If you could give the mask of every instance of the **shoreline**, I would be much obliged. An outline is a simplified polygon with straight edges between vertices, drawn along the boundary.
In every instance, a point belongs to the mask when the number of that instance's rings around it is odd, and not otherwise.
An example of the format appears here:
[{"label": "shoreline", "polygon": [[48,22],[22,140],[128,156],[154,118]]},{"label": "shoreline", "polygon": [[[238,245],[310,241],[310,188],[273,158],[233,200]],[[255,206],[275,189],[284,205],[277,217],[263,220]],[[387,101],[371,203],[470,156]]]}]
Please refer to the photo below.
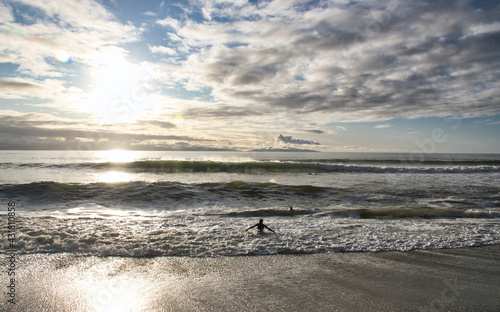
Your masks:
[{"label": "shoreline", "polygon": [[[45,254],[19,255],[16,270],[16,304],[9,304],[6,300],[4,289],[0,310],[7,311],[232,311],[451,311],[467,310],[494,311],[500,307],[500,300],[497,296],[500,285],[500,245],[450,249],[373,252],[345,252],[320,254],[241,256],[205,258],[177,257],[164,257],[142,258],[81,256],[69,254]],[[8,277],[4,269],[0,275],[3,284],[7,285]],[[8,261],[4,256],[1,266],[6,267]]]}]

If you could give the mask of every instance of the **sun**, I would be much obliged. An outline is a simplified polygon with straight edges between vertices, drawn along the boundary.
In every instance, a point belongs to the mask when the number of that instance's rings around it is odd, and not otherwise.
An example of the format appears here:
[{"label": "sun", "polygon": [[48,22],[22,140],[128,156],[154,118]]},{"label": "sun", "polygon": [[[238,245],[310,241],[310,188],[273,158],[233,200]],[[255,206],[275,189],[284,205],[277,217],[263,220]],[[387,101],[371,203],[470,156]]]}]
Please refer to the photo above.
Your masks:
[{"label": "sun", "polygon": [[91,90],[86,110],[95,115],[103,123],[126,123],[133,122],[140,118],[146,111],[147,107],[151,105],[150,82],[154,77],[153,72],[142,66],[131,63],[125,59],[121,50],[112,50],[101,53],[97,53],[93,58],[96,64],[92,73]]}]

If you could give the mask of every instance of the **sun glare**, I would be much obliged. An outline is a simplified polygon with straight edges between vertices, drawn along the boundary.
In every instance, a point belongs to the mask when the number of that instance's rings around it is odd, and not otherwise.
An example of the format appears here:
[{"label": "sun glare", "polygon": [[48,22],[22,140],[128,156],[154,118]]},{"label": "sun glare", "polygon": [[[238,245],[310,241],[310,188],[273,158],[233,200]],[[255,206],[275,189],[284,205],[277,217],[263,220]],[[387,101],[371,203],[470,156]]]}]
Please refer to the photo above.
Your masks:
[{"label": "sun glare", "polygon": [[[100,162],[109,163],[121,163],[132,162],[137,159],[137,154],[140,153],[136,151],[118,150],[113,150],[109,151],[99,151],[97,157]],[[102,174],[100,174],[96,177],[97,181],[107,183],[126,182],[130,182],[133,176],[125,172],[117,171],[109,171]]]},{"label": "sun glare", "polygon": [[71,57],[69,53],[65,51],[61,50],[57,50],[55,51],[54,52],[54,57],[59,61],[64,63],[68,63],[71,62]]},{"label": "sun glare", "polygon": [[149,87],[148,82],[154,77],[144,67],[128,62],[118,50],[105,53],[99,53],[94,56],[97,68],[93,73],[94,78],[92,83],[93,87],[87,108],[89,112],[97,115],[103,122],[110,123],[116,123],[133,122],[139,118],[145,111],[149,101],[151,100],[148,94]]},{"label": "sun glare", "polygon": [[[133,272],[123,272],[118,268],[123,262],[119,260],[113,261],[99,262],[92,267],[85,276],[81,277],[78,284],[82,291],[87,293],[88,306],[92,307],[92,311],[104,311],[108,312],[129,311],[142,311],[149,293],[145,293],[146,286],[144,281],[138,279],[132,276]],[[106,276],[106,272],[121,272],[117,275],[115,274]]]}]

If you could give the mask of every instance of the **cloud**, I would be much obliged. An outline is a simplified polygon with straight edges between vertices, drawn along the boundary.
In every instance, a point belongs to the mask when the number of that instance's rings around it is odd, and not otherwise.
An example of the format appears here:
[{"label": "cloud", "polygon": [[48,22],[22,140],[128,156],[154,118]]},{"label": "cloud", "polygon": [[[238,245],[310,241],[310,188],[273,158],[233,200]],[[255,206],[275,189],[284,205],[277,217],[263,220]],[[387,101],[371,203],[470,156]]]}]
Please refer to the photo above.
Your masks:
[{"label": "cloud", "polygon": [[18,79],[14,78],[12,79],[0,79],[0,90],[4,91],[21,91],[25,92],[31,89],[36,89],[40,88],[40,85],[30,81],[22,79]]},{"label": "cloud", "polygon": [[[0,79],[0,98],[7,99],[36,99],[40,101],[49,101],[51,100],[55,102],[61,99],[64,104],[63,107],[69,108],[68,101],[74,99],[72,93],[78,92],[76,88],[64,88],[64,81],[57,79],[47,79],[41,80],[18,78],[7,78],[5,79]],[[78,102],[70,103],[74,105]],[[35,105],[43,105],[41,104],[32,104]]]},{"label": "cloud", "polygon": [[[94,1],[39,1],[25,0],[9,2],[10,10],[0,8],[0,16],[11,14],[0,26],[0,59],[16,66],[9,74],[16,77],[2,79],[0,83],[0,99],[27,100],[27,104],[20,101],[20,105],[43,107],[52,111],[56,110],[63,113],[70,113],[81,118],[95,113],[97,104],[94,100],[100,72],[110,65],[109,59],[116,61],[126,58],[128,52],[121,45],[139,40],[141,31],[129,23],[123,24],[102,5]],[[136,64],[122,62],[130,66],[120,68],[123,72],[122,81],[131,74],[124,71]],[[61,61],[60,55],[67,55],[65,62]],[[103,55],[113,56],[106,59]],[[129,95],[132,88],[128,88]],[[115,78],[120,75],[115,73]]]},{"label": "cloud", "polygon": [[304,130],[300,130],[307,133],[320,134],[324,134],[325,132],[324,130],[314,129],[302,129]]},{"label": "cloud", "polygon": [[163,46],[154,46],[148,45],[149,50],[153,53],[158,53],[170,55],[175,55],[178,53],[174,49]]},{"label": "cloud", "polygon": [[[59,77],[63,75],[56,63],[49,61],[54,58],[54,52],[61,50],[69,54],[74,61],[92,68],[94,66],[93,53],[104,47],[139,40],[140,31],[130,24],[122,24],[100,4],[91,0],[73,1],[54,0],[49,1],[23,0],[21,1],[14,1],[9,11],[4,8],[0,7],[0,16],[4,22],[0,27],[0,40],[3,44],[0,51],[3,55],[8,55],[11,63],[19,64],[18,72],[35,78],[40,77]],[[35,13],[28,15],[21,11],[20,7]]]},{"label": "cloud", "polygon": [[284,136],[281,134],[276,137],[277,142],[280,142],[285,144],[304,145],[322,145],[319,143],[311,140],[297,139],[296,139],[291,136]]},{"label": "cloud", "polygon": [[176,19],[174,19],[170,17],[166,17],[165,19],[157,20],[156,23],[162,26],[168,26],[174,29],[175,30],[179,29],[180,25],[180,22]]},{"label": "cloud", "polygon": [[0,3],[0,22],[3,23],[7,22],[11,22],[13,19],[11,8],[7,6],[3,3]]},{"label": "cloud", "polygon": [[57,145],[61,149],[75,148],[89,150],[97,150],[101,148],[118,145],[128,148],[133,145],[138,146],[140,145],[149,146],[148,142],[152,140],[165,144],[172,144],[173,142],[181,140],[191,142],[208,142],[211,140],[192,138],[194,137],[171,135],[158,135],[108,131],[76,130],[64,128],[60,129],[52,129],[43,127],[18,127],[7,125],[0,125],[0,131],[4,143],[11,142],[10,146],[6,144],[2,144],[4,149],[11,149],[15,146],[11,143],[21,146],[28,147],[41,147],[48,142],[52,143],[52,148]]},{"label": "cloud", "polygon": [[336,126],[335,129],[339,131],[344,131],[342,132],[348,131],[346,130],[348,129],[343,126]]},{"label": "cloud", "polygon": [[[178,38],[192,49],[198,49],[182,65],[178,74],[186,79],[186,86],[210,87],[217,101],[246,103],[249,107],[259,102],[278,110],[285,109],[297,114],[309,114],[317,112],[330,116],[330,121],[349,120],[381,120],[399,117],[443,116],[472,116],[499,113],[499,107],[498,58],[500,32],[495,21],[500,11],[499,6],[486,11],[471,10],[471,5],[465,2],[433,1],[415,1],[402,3],[362,1],[355,4],[333,3],[321,6],[305,5],[294,2],[269,2],[256,5],[241,3],[224,5],[215,0],[203,7],[206,22],[185,22],[177,31]],[[481,79],[478,75],[485,72],[492,74]]]},{"label": "cloud", "polygon": [[[431,116],[471,117],[500,114],[500,6],[495,2],[428,0],[406,1],[252,1],[192,0],[177,4],[162,2],[157,13],[143,9],[129,15],[119,5],[105,6],[98,1],[55,0],[51,1],[15,0],[0,3],[0,65],[7,75],[0,79],[0,97],[10,109],[45,111],[54,114],[44,117],[58,127],[71,131],[103,132],[107,140],[125,139],[111,135],[124,129],[129,134],[152,135],[155,142],[201,140],[212,148],[229,140],[242,146],[261,147],[274,141],[276,134],[292,130],[313,139],[326,134],[339,136],[348,129],[334,125],[340,122],[363,121],[378,122],[381,129],[393,117],[413,118]],[[140,82],[140,93],[151,99],[151,105],[132,103],[132,121],[120,129],[117,120],[102,122],[108,109],[118,99],[121,104],[130,102],[131,92],[137,84],[130,69],[138,68],[147,64],[157,76]],[[12,127],[52,128],[37,114],[17,118]],[[280,144],[304,144],[309,141],[281,135]],[[49,132],[44,137],[72,139],[72,132]],[[59,51],[71,56],[71,63],[62,62],[55,57]],[[55,112],[75,117],[61,120],[54,117]],[[140,144],[149,144],[144,136],[132,138]],[[110,60],[121,60],[117,70],[110,65]],[[108,69],[117,74],[104,77],[100,74]]]},{"label": "cloud", "polygon": [[[106,148],[110,145],[119,145],[124,148],[143,145],[148,148],[152,148],[151,141],[155,141],[159,146],[173,144],[180,141],[192,143],[198,142],[211,143],[213,139],[191,136],[172,134],[156,134],[151,130],[151,126],[158,127],[162,129],[173,129],[177,126],[166,121],[148,120],[138,121],[136,130],[129,125],[126,132],[121,125],[107,126],[85,122],[78,123],[71,119],[55,117],[49,114],[34,113],[24,114],[5,110],[0,112],[0,133],[2,138],[0,141],[3,149],[17,148],[22,147],[41,148],[48,144],[50,149],[58,148],[63,149],[93,149]],[[141,133],[140,129],[150,130],[145,133]]]},{"label": "cloud", "polygon": [[215,105],[208,107],[194,107],[186,109],[182,114],[187,118],[194,118],[198,119],[207,118],[218,118],[216,119],[233,118],[251,116],[258,116],[266,114],[266,107],[258,106],[252,107],[231,106],[229,105],[221,104],[219,105]]},{"label": "cloud", "polygon": [[178,127],[174,124],[169,122],[152,120],[145,120],[143,121],[139,121],[139,123],[145,125],[149,125],[162,128],[165,129],[170,129]]},{"label": "cloud", "polygon": [[382,124],[374,126],[375,129],[380,129],[392,127],[392,125],[386,124]]}]

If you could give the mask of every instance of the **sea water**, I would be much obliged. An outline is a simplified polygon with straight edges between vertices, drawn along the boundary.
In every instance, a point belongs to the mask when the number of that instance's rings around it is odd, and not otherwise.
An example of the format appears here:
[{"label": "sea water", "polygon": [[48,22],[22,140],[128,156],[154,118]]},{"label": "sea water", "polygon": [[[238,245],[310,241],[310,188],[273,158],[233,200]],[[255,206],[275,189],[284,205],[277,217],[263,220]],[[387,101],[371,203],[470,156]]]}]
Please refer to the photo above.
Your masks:
[{"label": "sea water", "polygon": [[[4,245],[6,241],[9,207],[15,204],[15,236],[12,247],[19,253],[69,253],[105,256],[218,256],[313,253],[357,251],[377,251],[448,248],[493,245],[500,244],[500,155],[486,154],[419,154],[272,152],[146,152],[124,151],[0,151],[0,197]],[[260,234],[248,228],[260,220],[275,231]]]}]

